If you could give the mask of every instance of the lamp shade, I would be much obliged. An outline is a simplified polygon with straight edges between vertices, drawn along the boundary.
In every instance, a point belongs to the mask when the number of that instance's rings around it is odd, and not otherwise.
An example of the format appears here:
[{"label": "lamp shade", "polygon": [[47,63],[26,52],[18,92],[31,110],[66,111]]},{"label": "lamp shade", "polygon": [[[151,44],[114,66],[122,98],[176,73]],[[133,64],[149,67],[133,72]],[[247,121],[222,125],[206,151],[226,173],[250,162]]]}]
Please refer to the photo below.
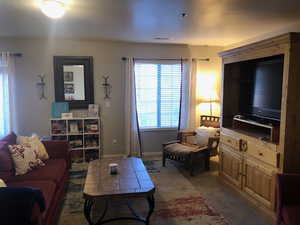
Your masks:
[{"label": "lamp shade", "polygon": [[211,102],[215,102],[219,101],[219,97],[216,90],[216,78],[214,75],[208,74],[202,74],[200,73],[197,77],[197,99],[198,103]]},{"label": "lamp shade", "polygon": [[198,103],[211,102],[218,102],[219,100],[219,98],[215,90],[205,90],[207,91],[203,92],[203,95],[200,95],[198,101],[200,102]]}]

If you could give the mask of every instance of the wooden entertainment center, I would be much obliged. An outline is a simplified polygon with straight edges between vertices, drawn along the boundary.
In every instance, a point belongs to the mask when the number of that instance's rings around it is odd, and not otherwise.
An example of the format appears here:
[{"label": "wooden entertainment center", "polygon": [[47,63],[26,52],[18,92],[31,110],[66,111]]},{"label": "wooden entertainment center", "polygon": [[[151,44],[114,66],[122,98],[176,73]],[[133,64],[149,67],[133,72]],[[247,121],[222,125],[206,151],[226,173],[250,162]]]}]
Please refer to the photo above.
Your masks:
[{"label": "wooden entertainment center", "polygon": [[[300,33],[289,33],[241,47],[225,51],[220,53],[223,63],[223,76],[222,83],[223,87],[222,100],[222,114],[220,146],[220,161],[219,174],[222,180],[229,184],[262,209],[265,209],[273,215],[276,208],[275,191],[277,173],[300,173]],[[281,102],[280,119],[270,123],[262,123],[245,118],[240,116],[243,105],[243,100],[241,100],[241,90],[247,88],[243,80],[246,75],[252,71],[251,62],[274,56],[278,56],[282,58],[283,67],[282,80],[282,93],[277,92],[281,90],[272,90],[276,96],[281,96]]]}]

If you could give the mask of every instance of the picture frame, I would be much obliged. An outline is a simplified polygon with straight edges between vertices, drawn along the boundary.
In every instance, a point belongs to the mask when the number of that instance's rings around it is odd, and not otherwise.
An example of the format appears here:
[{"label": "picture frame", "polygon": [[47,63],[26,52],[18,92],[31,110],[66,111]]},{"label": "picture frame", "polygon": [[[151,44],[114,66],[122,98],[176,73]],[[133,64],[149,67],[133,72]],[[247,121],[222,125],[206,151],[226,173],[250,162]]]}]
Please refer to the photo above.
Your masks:
[{"label": "picture frame", "polygon": [[63,73],[64,75],[64,82],[73,82],[74,80],[74,75],[72,71],[67,71]]},{"label": "picture frame", "polygon": [[74,94],[75,92],[74,88],[74,84],[64,84],[64,93],[67,94]]}]

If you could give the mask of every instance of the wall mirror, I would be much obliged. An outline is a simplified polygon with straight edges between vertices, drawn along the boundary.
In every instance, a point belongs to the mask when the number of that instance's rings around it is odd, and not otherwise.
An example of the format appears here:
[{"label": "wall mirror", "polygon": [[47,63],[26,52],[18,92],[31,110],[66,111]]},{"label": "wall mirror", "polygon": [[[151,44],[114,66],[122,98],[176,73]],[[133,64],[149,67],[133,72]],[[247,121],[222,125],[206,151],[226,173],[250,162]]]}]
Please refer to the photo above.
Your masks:
[{"label": "wall mirror", "polygon": [[93,77],[93,57],[67,56],[54,56],[54,68],[55,90],[55,101],[60,102],[64,101],[69,102],[70,108],[73,109],[88,108],[88,105],[94,103]]}]

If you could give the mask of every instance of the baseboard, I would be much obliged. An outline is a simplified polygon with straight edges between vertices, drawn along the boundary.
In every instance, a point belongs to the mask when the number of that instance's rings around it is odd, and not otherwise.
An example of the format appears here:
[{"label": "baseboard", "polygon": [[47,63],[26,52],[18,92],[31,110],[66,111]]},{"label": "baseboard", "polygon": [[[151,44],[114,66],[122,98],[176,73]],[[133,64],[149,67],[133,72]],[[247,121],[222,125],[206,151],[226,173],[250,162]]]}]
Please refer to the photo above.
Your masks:
[{"label": "baseboard", "polygon": [[[102,155],[101,158],[123,158],[127,156],[124,154],[104,154],[106,155]],[[143,155],[146,156],[162,156],[162,152],[144,152]]]},{"label": "baseboard", "polygon": [[101,158],[123,158],[127,156],[124,154],[104,154],[106,155],[102,155]]},{"label": "baseboard", "polygon": [[146,156],[162,156],[162,152],[144,152],[143,155]]}]

